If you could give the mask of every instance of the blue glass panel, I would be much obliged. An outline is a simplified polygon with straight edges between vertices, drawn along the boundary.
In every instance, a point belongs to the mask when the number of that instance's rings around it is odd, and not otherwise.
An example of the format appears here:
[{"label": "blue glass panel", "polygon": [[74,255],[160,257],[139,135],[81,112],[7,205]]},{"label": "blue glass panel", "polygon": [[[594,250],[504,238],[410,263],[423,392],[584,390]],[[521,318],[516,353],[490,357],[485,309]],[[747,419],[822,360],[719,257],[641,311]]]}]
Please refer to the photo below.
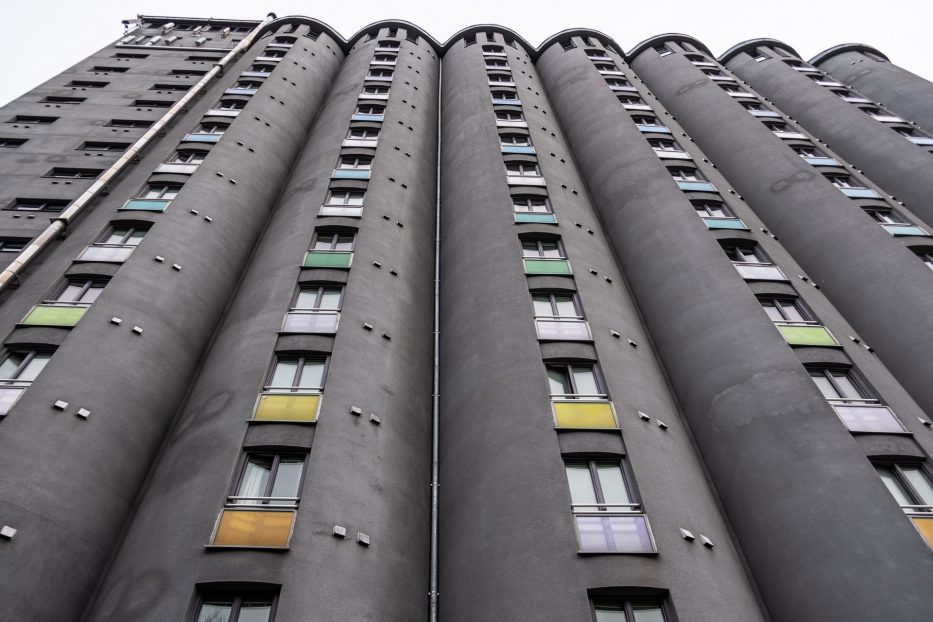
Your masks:
[{"label": "blue glass panel", "polygon": [[668,128],[660,126],[654,126],[638,125],[639,131],[647,133],[670,133],[670,130]]},{"label": "blue glass panel", "polygon": [[385,116],[381,114],[355,114],[351,116],[351,120],[356,121],[365,121],[382,122]]},{"label": "blue glass panel", "polygon": [[847,196],[851,198],[880,198],[878,194],[874,190],[867,188],[840,188],[841,191]]},{"label": "blue glass panel", "polygon": [[170,200],[160,199],[131,199],[120,209],[125,210],[135,210],[148,211],[163,212],[169,204]]},{"label": "blue glass panel", "polygon": [[716,188],[710,182],[684,181],[677,180],[677,183],[680,189],[687,191],[700,191],[715,192]]},{"label": "blue glass panel", "polygon": [[925,230],[918,226],[912,225],[900,225],[884,224],[883,227],[891,234],[895,236],[927,236],[928,234]]},{"label": "blue glass panel", "polygon": [[507,146],[503,145],[501,148],[502,153],[519,154],[534,154],[535,152],[534,148],[530,146]]},{"label": "blue glass panel", "polygon": [[515,222],[524,223],[542,223],[551,224],[556,223],[556,218],[554,214],[542,213],[515,213]]},{"label": "blue glass panel", "polygon": [[372,171],[364,169],[336,169],[333,173],[332,178],[337,179],[369,179]]},{"label": "blue glass panel", "polygon": [[491,102],[495,105],[511,105],[520,106],[522,101],[515,99],[501,99],[493,98]]},{"label": "blue glass panel", "polygon": [[188,134],[181,140],[188,142],[194,142],[215,143],[219,141],[221,134]]},{"label": "blue glass panel", "polygon": [[230,88],[225,91],[225,94],[234,95],[252,95],[256,93],[258,89],[250,88]]},{"label": "blue glass panel", "polygon": [[748,230],[747,226],[739,219],[735,218],[725,218],[703,217],[703,220],[709,229],[727,229]]},{"label": "blue glass panel", "polygon": [[808,163],[814,166],[839,166],[839,163],[835,159],[827,157],[804,157],[803,159]]}]

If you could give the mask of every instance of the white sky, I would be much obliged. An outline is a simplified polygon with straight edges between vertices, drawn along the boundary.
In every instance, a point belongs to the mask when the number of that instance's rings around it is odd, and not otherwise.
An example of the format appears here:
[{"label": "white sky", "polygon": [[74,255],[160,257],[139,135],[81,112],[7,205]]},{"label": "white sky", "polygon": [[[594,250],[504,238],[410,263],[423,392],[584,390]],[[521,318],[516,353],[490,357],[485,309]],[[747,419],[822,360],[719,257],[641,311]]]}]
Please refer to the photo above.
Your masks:
[{"label": "white sky", "polygon": [[551,34],[574,26],[599,29],[615,39],[626,52],[645,38],[666,32],[683,32],[702,40],[717,56],[737,42],[759,37],[772,37],[788,43],[806,59],[838,43],[860,42],[875,46],[899,65],[933,81],[933,55],[929,48],[933,4],[928,0],[662,0],[635,4],[616,0],[432,0],[333,0],[326,2],[271,0],[268,4],[243,0],[5,0],[0,8],[0,55],[13,67],[0,82],[0,105],[5,104],[118,38],[122,32],[121,21],[137,14],[252,19],[262,19],[270,10],[280,16],[299,14],[321,19],[347,38],[370,22],[388,18],[404,19],[416,23],[442,42],[461,28],[478,23],[497,23],[513,29],[535,46]]}]

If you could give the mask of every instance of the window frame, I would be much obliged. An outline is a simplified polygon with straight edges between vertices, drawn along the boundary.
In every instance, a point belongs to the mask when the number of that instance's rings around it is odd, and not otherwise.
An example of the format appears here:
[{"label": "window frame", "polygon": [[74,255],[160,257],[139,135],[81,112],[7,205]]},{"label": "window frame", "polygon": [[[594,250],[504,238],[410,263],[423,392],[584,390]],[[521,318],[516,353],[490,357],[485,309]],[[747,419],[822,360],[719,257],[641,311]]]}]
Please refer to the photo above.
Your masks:
[{"label": "window frame", "polygon": [[230,614],[227,619],[227,622],[238,622],[240,610],[243,601],[253,598],[257,599],[261,597],[264,598],[271,596],[271,605],[269,617],[266,622],[274,622],[276,616],[278,601],[278,592],[251,591],[241,592],[233,590],[207,590],[203,592],[199,591],[196,605],[192,622],[200,622],[202,609],[206,601],[213,599],[219,600],[228,598],[232,600]]},{"label": "window frame", "polygon": [[[331,357],[329,353],[317,353],[308,352],[304,353],[278,353],[274,356],[273,361],[265,378],[262,390],[263,394],[280,394],[284,395],[300,393],[306,393],[321,394],[326,384],[326,380],[329,369]],[[300,380],[306,364],[312,360],[323,360],[323,365],[320,386],[316,387],[298,387],[295,383]],[[290,386],[275,386],[270,384],[274,377],[279,362],[285,359],[298,359],[298,364]]]},{"label": "window frame", "polygon": [[[300,504],[301,493],[307,474],[309,452],[286,448],[280,451],[275,448],[266,449],[251,449],[244,451],[238,467],[238,475],[234,480],[225,503],[225,508],[289,509],[296,510]],[[298,496],[281,498],[291,500],[291,503],[271,503],[270,500],[278,498],[271,495],[282,459],[295,458],[302,457],[302,470],[297,486]],[[265,487],[264,494],[253,497],[248,497],[238,494],[243,483],[249,466],[251,457],[269,457],[274,458]]]},{"label": "window frame", "polygon": [[[320,242],[322,232],[316,228],[310,244],[309,251],[354,252],[357,234],[357,230],[349,233],[337,230],[332,233],[326,230],[322,233],[334,239],[330,242],[331,248],[314,248]],[[348,235],[351,237],[350,250],[339,249],[335,248],[340,242],[338,237]]]},{"label": "window frame", "polygon": [[[556,360],[552,361],[545,361],[546,377],[548,381],[549,396],[553,400],[594,400],[611,401],[608,389],[597,362],[589,361],[565,361]],[[598,392],[593,394],[579,393],[576,380],[574,378],[574,367],[582,368],[586,366],[593,377],[594,383]],[[564,373],[572,392],[565,394],[550,393],[550,371],[555,369],[562,369]]]}]

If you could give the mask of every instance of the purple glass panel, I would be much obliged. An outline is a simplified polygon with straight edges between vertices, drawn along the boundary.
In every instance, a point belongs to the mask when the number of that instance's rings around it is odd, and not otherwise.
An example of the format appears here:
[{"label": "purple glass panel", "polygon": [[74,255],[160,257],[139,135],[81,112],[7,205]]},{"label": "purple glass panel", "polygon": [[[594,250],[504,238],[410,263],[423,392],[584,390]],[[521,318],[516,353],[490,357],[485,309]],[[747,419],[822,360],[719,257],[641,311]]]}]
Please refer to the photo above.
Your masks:
[{"label": "purple glass panel", "polygon": [[587,553],[651,553],[655,552],[649,533],[646,517],[639,515],[620,515],[600,516],[588,515],[575,517],[580,544],[580,552]]},{"label": "purple glass panel", "polygon": [[312,313],[290,312],[286,316],[283,328],[283,332],[321,334],[332,334],[336,332],[338,315],[334,313]]},{"label": "purple glass panel", "polygon": [[592,339],[589,331],[588,324],[584,321],[574,321],[540,320],[536,322],[537,326],[538,338],[542,340],[556,340],[589,341]]},{"label": "purple glass panel", "polygon": [[841,404],[833,404],[834,408],[849,430],[853,432],[892,433],[904,433],[904,429],[887,407],[875,405]]}]

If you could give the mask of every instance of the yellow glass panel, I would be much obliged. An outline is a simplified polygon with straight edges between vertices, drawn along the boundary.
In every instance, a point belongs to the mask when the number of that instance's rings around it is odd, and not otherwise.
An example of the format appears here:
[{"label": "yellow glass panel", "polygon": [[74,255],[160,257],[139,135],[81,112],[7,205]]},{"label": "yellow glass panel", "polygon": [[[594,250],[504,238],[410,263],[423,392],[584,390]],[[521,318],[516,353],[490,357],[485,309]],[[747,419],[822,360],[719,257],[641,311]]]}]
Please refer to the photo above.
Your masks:
[{"label": "yellow glass panel", "polygon": [[591,402],[576,400],[570,401],[558,401],[552,402],[557,428],[581,428],[614,429],[618,427],[615,418],[611,403],[607,402]]},{"label": "yellow glass panel", "polygon": [[213,542],[214,545],[251,547],[288,547],[292,523],[295,513],[290,511],[236,510],[224,509],[222,513]]},{"label": "yellow glass panel", "polygon": [[914,525],[923,537],[928,545],[933,549],[933,517],[918,517],[916,516],[911,518]]},{"label": "yellow glass panel", "polygon": [[265,394],[260,396],[257,405],[254,420],[276,421],[314,422],[317,420],[320,395],[311,395]]}]

